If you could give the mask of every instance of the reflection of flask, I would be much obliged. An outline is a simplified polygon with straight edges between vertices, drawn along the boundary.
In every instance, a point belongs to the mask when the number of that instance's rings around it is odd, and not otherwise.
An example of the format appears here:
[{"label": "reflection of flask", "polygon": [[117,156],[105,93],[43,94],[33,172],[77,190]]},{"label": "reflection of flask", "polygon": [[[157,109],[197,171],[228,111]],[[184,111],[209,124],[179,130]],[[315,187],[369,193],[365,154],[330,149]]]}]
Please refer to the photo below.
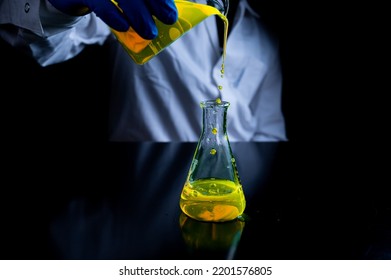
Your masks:
[{"label": "reflection of flask", "polygon": [[182,236],[189,251],[193,257],[205,258],[206,257],[210,259],[233,259],[241,238],[245,223],[238,219],[223,223],[203,222],[192,219],[181,212],[179,219],[179,224],[182,234]]},{"label": "reflection of flask", "polygon": [[175,3],[178,10],[178,21],[172,25],[166,25],[154,18],[158,30],[158,34],[156,38],[152,40],[146,40],[141,37],[131,28],[125,32],[120,32],[113,29],[111,30],[121,44],[132,58],[137,64],[144,64],[192,28],[211,15],[217,15],[223,20],[226,26],[228,26],[228,19],[216,8],[208,5],[196,3],[185,0],[175,0]]},{"label": "reflection of flask", "polygon": [[242,215],[246,204],[234,157],[233,156],[226,129],[227,109],[231,103],[219,100],[213,101],[205,101],[200,103],[203,113],[203,124],[202,131],[190,168],[189,172],[180,197],[180,206],[183,212],[194,219],[202,221],[221,222],[230,221]]}]

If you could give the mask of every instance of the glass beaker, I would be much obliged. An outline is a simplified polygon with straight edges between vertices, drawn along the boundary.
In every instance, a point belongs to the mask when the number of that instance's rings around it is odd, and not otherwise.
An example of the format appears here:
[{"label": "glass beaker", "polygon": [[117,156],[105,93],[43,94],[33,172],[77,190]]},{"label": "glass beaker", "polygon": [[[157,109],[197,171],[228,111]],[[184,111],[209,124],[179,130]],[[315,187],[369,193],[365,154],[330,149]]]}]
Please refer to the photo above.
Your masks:
[{"label": "glass beaker", "polygon": [[191,29],[208,17],[212,15],[217,15],[223,20],[227,30],[228,26],[228,21],[225,15],[228,11],[228,0],[224,0],[222,4],[218,0],[207,1],[207,5],[193,2],[186,0],[174,0],[175,3],[178,10],[178,21],[172,25],[166,25],[154,17],[155,22],[158,30],[158,34],[156,38],[152,40],[146,40],[141,37],[130,27],[128,31],[124,32],[121,32],[111,29],[112,32],[130,56],[136,63],[141,65],[144,64]]},{"label": "glass beaker", "polygon": [[239,217],[243,214],[246,204],[244,193],[242,187],[238,173],[236,163],[231,148],[226,128],[227,116],[227,109],[231,103],[217,99],[204,101],[200,103],[202,110],[202,132],[195,151],[185,183],[180,196],[180,207],[183,212],[190,217],[199,221],[218,222],[230,221]]}]

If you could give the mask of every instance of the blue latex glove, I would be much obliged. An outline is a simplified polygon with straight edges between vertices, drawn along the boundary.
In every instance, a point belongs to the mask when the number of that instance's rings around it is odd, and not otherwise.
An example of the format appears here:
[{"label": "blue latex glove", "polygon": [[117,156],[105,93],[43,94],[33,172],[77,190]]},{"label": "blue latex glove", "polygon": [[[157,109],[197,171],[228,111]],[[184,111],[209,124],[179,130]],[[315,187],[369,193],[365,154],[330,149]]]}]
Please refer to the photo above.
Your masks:
[{"label": "blue latex glove", "polygon": [[48,0],[54,7],[63,12],[72,15],[78,15],[85,14],[89,12],[93,12],[112,28],[118,31],[127,31],[130,26],[142,37],[145,39],[152,39],[156,37],[158,33],[158,31],[152,16],[153,15],[162,22],[166,24],[171,24],[175,23],[178,17],[178,12],[174,2],[174,0]]}]

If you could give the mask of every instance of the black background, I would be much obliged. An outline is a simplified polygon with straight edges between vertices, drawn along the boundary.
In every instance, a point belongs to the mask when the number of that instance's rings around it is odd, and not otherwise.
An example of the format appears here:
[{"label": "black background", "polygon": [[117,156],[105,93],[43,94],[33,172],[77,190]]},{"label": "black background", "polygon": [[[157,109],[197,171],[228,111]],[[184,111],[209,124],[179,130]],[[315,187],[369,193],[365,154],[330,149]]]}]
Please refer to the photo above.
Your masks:
[{"label": "black background", "polygon": [[[342,228],[348,229],[345,237],[354,236],[362,217],[375,217],[385,221],[390,219],[390,201],[387,192],[390,185],[389,175],[388,106],[387,98],[390,92],[388,81],[389,68],[385,27],[384,8],[373,5],[335,6],[329,3],[282,3],[276,0],[271,4],[260,1],[263,18],[280,38],[284,80],[283,93],[283,109],[286,119],[288,137],[293,146],[292,157],[306,163],[307,182],[303,187],[303,193],[313,198],[323,197],[319,201],[323,206],[328,200],[336,202],[349,213],[358,209],[359,215],[345,223],[340,215],[337,224]],[[0,91],[2,144],[2,193],[1,197],[3,228],[14,229],[10,231],[3,231],[2,242],[4,249],[15,234],[22,239],[26,229],[39,228],[39,224],[32,223],[34,211],[25,219],[14,218],[26,214],[25,209],[54,209],[75,193],[88,193],[92,187],[74,183],[74,176],[66,176],[63,169],[67,162],[73,162],[73,172],[79,173],[86,180],[91,177],[99,186],[100,171],[104,171],[107,166],[94,164],[87,168],[91,162],[102,162],[102,150],[107,140],[107,112],[109,92],[107,46],[91,46],[75,58],[62,64],[41,68],[26,56],[0,41],[1,85]],[[8,248],[2,258],[35,258],[35,252],[20,253]],[[51,202],[37,205],[36,197],[47,197]],[[389,240],[389,226],[384,227],[382,239]],[[61,178],[54,188],[50,187],[52,178]],[[367,213],[367,209],[377,209],[381,215]],[[360,251],[343,257],[362,256]],[[311,181],[318,183],[312,189]]]}]

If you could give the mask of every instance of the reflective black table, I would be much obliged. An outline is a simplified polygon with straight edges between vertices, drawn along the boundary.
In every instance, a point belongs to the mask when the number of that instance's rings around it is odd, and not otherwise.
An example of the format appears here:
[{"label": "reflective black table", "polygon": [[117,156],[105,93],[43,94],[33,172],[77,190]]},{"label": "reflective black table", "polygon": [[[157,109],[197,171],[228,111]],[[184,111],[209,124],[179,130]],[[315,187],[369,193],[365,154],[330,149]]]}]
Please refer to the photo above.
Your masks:
[{"label": "reflective black table", "polygon": [[391,259],[391,213],[389,199],[386,195],[386,183],[377,175],[384,173],[371,162],[364,161],[362,156],[344,149],[328,149],[323,145],[287,142],[277,143],[231,143],[247,202],[244,221],[235,221],[221,224],[194,221],[180,213],[179,198],[196,145],[192,143],[19,143],[4,152],[7,163],[3,170],[1,206],[1,259],[219,259]]}]

